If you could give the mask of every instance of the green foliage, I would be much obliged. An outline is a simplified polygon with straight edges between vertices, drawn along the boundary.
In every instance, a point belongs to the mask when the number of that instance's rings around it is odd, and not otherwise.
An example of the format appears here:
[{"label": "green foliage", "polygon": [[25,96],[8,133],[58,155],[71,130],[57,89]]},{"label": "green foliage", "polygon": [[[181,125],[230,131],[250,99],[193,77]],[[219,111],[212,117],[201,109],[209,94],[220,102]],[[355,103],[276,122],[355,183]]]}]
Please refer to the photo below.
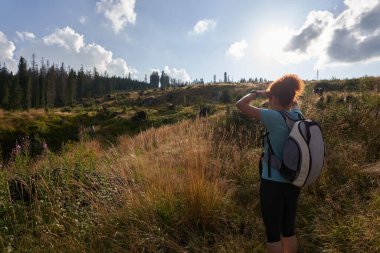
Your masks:
[{"label": "green foliage", "polygon": [[[95,211],[100,203],[115,205],[119,201],[118,196],[119,187],[117,181],[110,181],[110,175],[95,168],[99,161],[95,151],[84,144],[78,146],[70,145],[65,147],[62,155],[47,154],[37,169],[31,170],[31,161],[26,155],[18,156],[13,163],[8,166],[13,171],[1,171],[0,184],[0,212],[3,217],[0,232],[1,236],[4,240],[0,242],[3,248],[7,247],[16,251],[23,251],[27,248],[35,253],[41,250],[48,251],[56,250],[63,246],[66,250],[72,246],[58,243],[54,245],[50,244],[60,238],[64,240],[75,237],[80,240],[84,240],[90,231],[94,230],[99,220],[99,213]],[[17,182],[25,190],[23,194],[16,189],[22,189],[13,182]],[[75,244],[75,250],[82,246]]]},{"label": "green foliage", "polygon": [[330,102],[325,101],[317,103],[324,105],[318,110],[313,110],[311,116],[312,117],[318,120],[327,136],[326,138],[334,138],[339,135],[339,141],[343,137],[356,143],[362,143],[368,152],[364,155],[368,162],[378,160],[380,152],[379,132],[374,129],[380,129],[380,121],[378,120],[380,103],[380,97],[376,94],[372,94],[364,93],[360,95],[356,94],[346,95],[346,99],[351,98],[350,101],[344,102],[343,97],[333,96],[332,97]]},{"label": "green foliage", "polygon": [[253,148],[261,147],[262,142],[261,137],[264,133],[264,128],[256,120],[249,118],[241,113],[234,107],[227,105],[225,115],[221,122],[219,124],[216,129],[216,136],[220,137],[218,139],[236,144],[239,148],[244,148],[248,147]]},{"label": "green foliage", "polygon": [[225,103],[231,103],[232,101],[230,93],[228,90],[223,90],[221,95],[220,98],[220,102]]},{"label": "green foliage", "polygon": [[17,142],[21,144],[23,139],[28,138],[29,142],[27,147],[29,154],[34,157],[42,152],[42,145],[43,141],[47,142],[50,150],[57,151],[61,149],[63,143],[70,141],[75,141],[79,140],[79,122],[78,118],[72,117],[64,117],[50,115],[46,115],[32,121],[28,120],[29,119],[17,118],[13,119],[14,128],[9,128],[6,126],[0,126],[0,138],[1,148],[3,151],[3,158],[9,161],[11,152]]}]

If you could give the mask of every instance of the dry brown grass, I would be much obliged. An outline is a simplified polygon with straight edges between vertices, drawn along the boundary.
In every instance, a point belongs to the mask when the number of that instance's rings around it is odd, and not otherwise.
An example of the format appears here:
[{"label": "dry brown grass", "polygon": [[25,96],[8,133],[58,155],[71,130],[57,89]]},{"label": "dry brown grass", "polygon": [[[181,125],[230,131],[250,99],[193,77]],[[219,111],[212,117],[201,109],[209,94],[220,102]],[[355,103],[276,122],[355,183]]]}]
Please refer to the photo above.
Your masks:
[{"label": "dry brown grass", "polygon": [[[225,228],[230,228],[231,232],[238,230],[241,225],[247,223],[251,225],[257,221],[249,221],[250,215],[244,218],[239,218],[240,209],[233,200],[237,193],[236,182],[231,175],[238,176],[242,162],[247,163],[250,152],[240,152],[237,146],[221,142],[216,147],[214,137],[214,125],[207,120],[198,120],[194,122],[188,120],[169,126],[165,126],[158,129],[151,129],[133,137],[126,136],[119,138],[119,145],[108,152],[109,162],[103,165],[121,175],[126,183],[123,196],[123,207],[110,216],[106,209],[104,215],[105,219],[104,235],[116,249],[125,247],[132,251],[140,251],[144,249],[155,252],[160,248],[165,251],[182,251],[189,247],[196,251],[212,251],[224,244],[222,238],[230,236]],[[257,235],[262,235],[262,228],[258,228],[254,238],[249,242],[259,248],[261,243],[257,243]],[[244,232],[233,240],[241,240],[246,236]],[[110,238],[111,230],[115,237]],[[230,241],[230,248],[235,244]],[[250,231],[257,229],[251,226]],[[93,244],[98,245],[99,241]]]},{"label": "dry brown grass", "polygon": [[[4,216],[0,242],[4,247],[11,234],[19,239],[11,245],[14,250],[79,252],[262,252],[265,239],[259,208],[258,193],[259,182],[257,169],[260,147],[247,145],[246,126],[238,120],[235,127],[223,129],[222,114],[206,119],[186,120],[175,124],[145,131],[135,136],[121,136],[116,145],[106,150],[96,140],[68,145],[59,155],[45,155],[32,165],[21,160],[16,162],[8,172],[33,185],[25,171],[37,175],[38,195],[32,205],[27,206],[9,201],[5,177],[0,182],[1,210]],[[301,252],[380,252],[380,240],[376,236],[380,223],[379,178],[358,172],[363,164],[367,164],[377,157],[378,141],[374,138],[379,123],[373,114],[365,115],[374,108],[361,104],[354,106],[352,112],[346,112],[345,106],[335,106],[318,109],[314,107],[314,97],[305,97],[303,106],[307,115],[319,121],[325,130],[327,153],[325,168],[321,177],[315,185],[303,191],[299,204],[297,229]],[[12,233],[4,233],[3,226],[12,227]],[[257,132],[250,137],[257,143]]]}]

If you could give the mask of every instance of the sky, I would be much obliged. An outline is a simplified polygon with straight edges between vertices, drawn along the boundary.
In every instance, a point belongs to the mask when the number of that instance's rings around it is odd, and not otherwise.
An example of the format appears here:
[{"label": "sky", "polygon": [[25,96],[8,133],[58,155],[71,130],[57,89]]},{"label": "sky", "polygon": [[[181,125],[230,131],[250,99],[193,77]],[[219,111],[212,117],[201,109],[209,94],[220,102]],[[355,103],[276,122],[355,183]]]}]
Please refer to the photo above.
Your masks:
[{"label": "sky", "polygon": [[101,74],[106,72],[110,75],[127,76],[130,72],[133,77],[142,80],[154,70],[167,72],[172,78],[188,81],[203,78],[206,82],[212,80],[215,74],[217,80],[221,80],[225,71],[232,80],[237,81],[241,78],[260,77],[273,80],[287,73],[294,73],[305,79],[316,79],[318,70],[320,79],[361,77],[367,75],[380,76],[380,0],[265,0],[260,1],[242,0],[64,0],[0,0],[0,63],[13,71],[17,71],[17,63],[21,55],[30,63],[34,52],[38,64],[43,59],[59,65],[64,64],[77,70],[82,66],[89,71],[95,67]]}]

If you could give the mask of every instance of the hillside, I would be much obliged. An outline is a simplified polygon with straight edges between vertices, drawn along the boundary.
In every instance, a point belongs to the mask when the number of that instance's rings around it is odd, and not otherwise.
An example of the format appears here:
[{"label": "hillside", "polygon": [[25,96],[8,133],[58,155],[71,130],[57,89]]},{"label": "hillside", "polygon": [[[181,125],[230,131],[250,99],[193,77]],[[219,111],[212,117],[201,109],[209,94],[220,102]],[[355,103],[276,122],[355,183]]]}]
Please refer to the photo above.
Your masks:
[{"label": "hillside", "polygon": [[17,144],[22,144],[26,138],[29,138],[32,146],[31,155],[40,154],[42,143],[46,142],[50,150],[59,151],[62,147],[62,143],[89,138],[101,139],[104,144],[115,141],[120,134],[128,134],[132,135],[149,128],[177,122],[183,119],[195,118],[202,108],[209,114],[225,110],[225,104],[230,103],[256,85],[209,85],[207,86],[180,87],[163,90],[155,89],[140,91],[120,92],[90,99],[82,99],[81,102],[69,107],[42,109],[32,109],[28,111],[8,111],[0,110],[0,160],[7,160],[12,150]]},{"label": "hillside", "polygon": [[[0,231],[0,246],[7,252],[47,252],[51,251],[68,252],[263,252],[265,239],[259,206],[259,181],[257,165],[261,150],[261,128],[259,123],[244,117],[233,107],[233,101],[253,87],[224,85],[187,88],[164,91],[149,91],[118,94],[92,101],[86,101],[74,107],[30,112],[1,112],[3,129],[19,131],[23,121],[51,134],[49,127],[67,125],[69,121],[75,130],[81,116],[85,128],[74,142],[68,142],[55,152],[47,150],[33,157],[26,153],[21,153],[13,157],[1,172],[0,193],[0,212],[2,216]],[[307,116],[318,121],[323,128],[327,150],[324,172],[317,183],[302,192],[298,213],[297,233],[300,241],[300,252],[380,252],[380,238],[376,235],[380,228],[380,176],[367,170],[380,161],[380,110],[380,95],[372,91],[357,91],[348,93],[326,92],[324,99],[312,93],[309,87],[301,100],[302,109]],[[212,109],[209,117],[196,117],[202,105]],[[146,111],[146,119],[133,117],[140,111]],[[96,126],[93,136],[85,127]],[[137,128],[128,128],[133,122]],[[221,100],[224,88],[226,96]],[[107,139],[113,141],[105,145]],[[153,104],[144,105],[148,101]]]}]

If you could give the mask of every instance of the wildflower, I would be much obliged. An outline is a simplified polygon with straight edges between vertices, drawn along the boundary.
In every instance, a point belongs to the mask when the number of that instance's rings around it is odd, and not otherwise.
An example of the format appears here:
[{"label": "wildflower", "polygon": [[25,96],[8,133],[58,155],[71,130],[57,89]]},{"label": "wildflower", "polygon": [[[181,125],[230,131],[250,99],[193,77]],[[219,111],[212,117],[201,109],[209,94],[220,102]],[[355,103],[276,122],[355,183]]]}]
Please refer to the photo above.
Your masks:
[{"label": "wildflower", "polygon": [[12,151],[12,153],[16,154],[14,155],[19,155],[21,153],[22,149],[21,144],[20,146],[16,140],[16,144],[15,147]]},{"label": "wildflower", "polygon": [[47,143],[45,142],[47,141],[43,141],[42,147],[44,151],[47,151],[48,147]]}]

